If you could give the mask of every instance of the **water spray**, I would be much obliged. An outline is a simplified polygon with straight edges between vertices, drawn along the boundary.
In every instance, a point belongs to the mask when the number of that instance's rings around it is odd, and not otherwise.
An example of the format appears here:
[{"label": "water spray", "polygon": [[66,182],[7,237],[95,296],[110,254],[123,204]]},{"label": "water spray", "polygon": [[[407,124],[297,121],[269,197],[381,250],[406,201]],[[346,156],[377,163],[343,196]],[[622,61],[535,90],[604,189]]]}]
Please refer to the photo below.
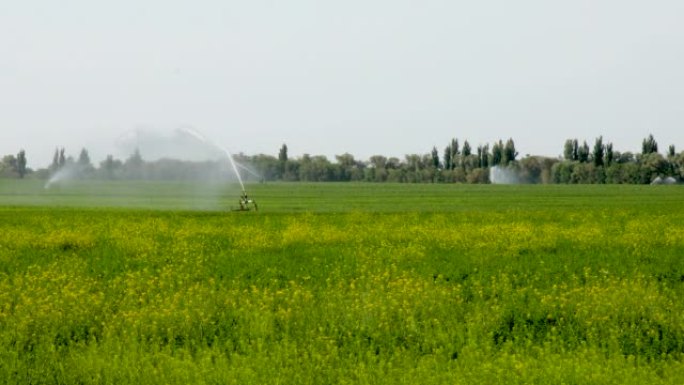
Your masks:
[{"label": "water spray", "polygon": [[67,164],[61,168],[52,175],[50,177],[44,186],[44,189],[50,189],[56,186],[60,186],[62,182],[69,181],[78,178],[78,176],[81,171],[77,165],[71,164]]},{"label": "water spray", "polygon": [[252,176],[256,177],[260,179],[263,177],[257,173],[257,172],[246,166],[238,162],[235,162],[235,163],[240,169],[245,171],[252,175]]},{"label": "water spray", "polygon": [[490,168],[489,173],[490,182],[493,184],[519,184],[522,182],[519,177],[515,170],[508,168],[499,166],[495,166]]},{"label": "water spray", "polygon": [[[206,145],[213,146],[224,152],[228,159],[237,178],[241,188],[241,195],[239,201],[239,208],[232,211],[248,211],[252,210],[257,211],[258,209],[256,202],[247,195],[237,164],[234,160],[232,154],[226,148],[215,143],[213,143],[208,140],[201,134],[194,129],[185,127],[180,129],[182,131],[192,136]],[[241,165],[240,166],[245,169],[247,168]]]}]

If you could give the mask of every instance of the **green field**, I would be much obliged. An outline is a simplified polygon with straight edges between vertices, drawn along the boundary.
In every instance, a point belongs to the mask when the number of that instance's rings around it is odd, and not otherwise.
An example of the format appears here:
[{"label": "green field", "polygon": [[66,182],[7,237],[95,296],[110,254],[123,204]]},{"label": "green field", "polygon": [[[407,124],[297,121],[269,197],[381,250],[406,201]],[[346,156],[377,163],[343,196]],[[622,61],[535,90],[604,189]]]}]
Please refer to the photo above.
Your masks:
[{"label": "green field", "polygon": [[451,384],[681,384],[684,380],[684,194],[683,186],[539,186],[352,184],[254,184],[246,187],[259,204],[260,212],[231,212],[240,191],[233,186],[200,186],[183,183],[81,182],[46,190],[39,181],[0,181],[0,384],[299,384],[361,383]]}]

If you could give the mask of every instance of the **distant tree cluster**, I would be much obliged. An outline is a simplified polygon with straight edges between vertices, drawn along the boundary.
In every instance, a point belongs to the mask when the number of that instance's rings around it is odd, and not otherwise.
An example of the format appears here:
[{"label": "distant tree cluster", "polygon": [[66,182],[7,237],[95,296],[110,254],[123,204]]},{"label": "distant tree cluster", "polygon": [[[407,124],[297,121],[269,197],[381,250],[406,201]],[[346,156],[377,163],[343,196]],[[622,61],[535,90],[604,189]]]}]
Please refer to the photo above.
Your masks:
[{"label": "distant tree cluster", "polygon": [[32,173],[31,169],[27,168],[27,164],[26,153],[22,148],[16,155],[4,155],[0,161],[0,178],[24,178],[28,174]]},{"label": "distant tree cluster", "polygon": [[585,140],[580,146],[577,139],[568,139],[564,146],[564,159],[552,166],[552,183],[561,183],[600,184],[604,183],[619,184],[643,184],[650,183],[657,178],[671,178],[675,180],[684,180],[684,152],[676,154],[674,145],[670,145],[666,157],[658,152],[658,145],[652,134],[642,141],[642,152],[638,154],[627,152],[622,153],[614,150],[612,143],[603,144],[603,137],[596,138],[592,151]]},{"label": "distant tree cluster", "polygon": [[121,160],[109,155],[95,167],[91,162],[87,149],[82,149],[77,159],[70,156],[66,156],[63,148],[55,151],[52,163],[49,168],[49,175],[54,175],[60,172],[67,172],[70,178],[79,179],[106,179],[110,180],[121,179],[180,180],[215,180],[224,177],[228,171],[225,162],[215,161],[206,161],[200,162],[166,158],[153,161],[145,161],[137,148],[127,159]]},{"label": "distant tree cluster", "polygon": [[[658,142],[650,135],[642,141],[642,153],[618,152],[610,142],[604,143],[603,137],[597,137],[592,147],[585,140],[569,139],[564,142],[562,159],[527,155],[519,160],[513,138],[473,147],[466,139],[461,144],[457,138],[450,140],[441,152],[435,145],[429,153],[404,155],[403,159],[378,155],[371,156],[367,161],[359,160],[349,153],[336,155],[334,162],[324,156],[306,154],[297,158],[289,157],[287,145],[283,144],[276,156],[262,154],[250,156],[239,154],[234,157],[243,180],[280,181],[337,182],[356,181],[365,182],[428,183],[490,183],[490,168],[499,167],[515,174],[517,180],[523,183],[574,183],[578,184],[599,183],[622,183],[641,184],[650,183],[657,178],[671,178],[676,181],[684,181],[684,152],[677,154],[674,145],[670,145],[665,155],[658,153]],[[124,161],[109,155],[95,167],[92,163],[88,152],[84,147],[76,158],[66,155],[64,148],[56,148],[53,157],[53,161],[48,168],[34,171],[26,167],[26,153],[22,150],[15,155],[5,155],[0,162],[0,178],[23,178],[28,175],[35,178],[46,178],[66,171],[72,178],[89,179],[215,180],[221,180],[234,172],[231,166],[224,160],[198,162],[173,159],[146,161],[137,149]]]},{"label": "distant tree cluster", "polygon": [[658,145],[653,136],[649,136],[643,140],[641,154],[615,151],[612,143],[604,143],[603,137],[596,138],[592,148],[585,140],[581,143],[576,139],[570,139],[565,142],[562,159],[528,155],[520,160],[513,139],[500,140],[491,144],[479,145],[474,150],[467,139],[461,144],[455,137],[445,147],[441,154],[436,146],[427,154],[408,154],[402,159],[375,154],[366,161],[357,160],[350,154],[337,155],[334,163],[323,156],[313,156],[306,154],[298,159],[290,159],[287,155],[287,146],[283,145],[277,158],[264,154],[248,157],[241,154],[237,161],[252,165],[265,180],[302,181],[351,181],[417,183],[490,183],[490,167],[500,167],[508,169],[515,173],[518,180],[524,183],[575,183],[580,184],[603,183],[622,183],[643,184],[652,182],[657,177],[669,177],[684,182],[684,152],[677,154],[674,145],[669,145],[666,157],[658,153]]},{"label": "distant tree cluster", "polygon": [[508,139],[505,143],[500,140],[493,145],[491,152],[489,145],[481,145],[474,149],[466,139],[461,147],[458,139],[454,138],[445,147],[442,153],[435,147],[427,154],[406,154],[403,159],[381,155],[372,155],[368,161],[359,160],[350,154],[336,155],[334,162],[321,155],[314,156],[306,154],[296,159],[290,159],[287,155],[287,145],[282,146],[277,157],[262,154],[250,157],[242,155],[237,156],[238,162],[252,165],[265,180],[302,181],[355,181],[378,182],[419,183],[489,183],[489,166],[505,166],[514,164],[518,155],[513,139]]}]

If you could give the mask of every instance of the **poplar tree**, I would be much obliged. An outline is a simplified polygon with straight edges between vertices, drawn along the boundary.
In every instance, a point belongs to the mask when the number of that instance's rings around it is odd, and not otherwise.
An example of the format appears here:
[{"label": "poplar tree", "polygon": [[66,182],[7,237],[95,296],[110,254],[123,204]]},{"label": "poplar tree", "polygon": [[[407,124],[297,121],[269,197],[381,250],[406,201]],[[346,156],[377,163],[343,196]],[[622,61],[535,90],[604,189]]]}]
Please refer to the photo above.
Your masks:
[{"label": "poplar tree", "polygon": [[503,148],[503,157],[502,161],[504,165],[508,165],[511,162],[515,161],[518,154],[515,149],[515,146],[512,138],[509,138]]},{"label": "poplar tree", "polygon": [[588,144],[584,140],[582,147],[581,145],[578,149],[578,161],[581,163],[587,163],[589,159],[589,156],[590,152]]},{"label": "poplar tree", "polygon": [[16,163],[17,167],[17,172],[20,178],[23,178],[26,173],[27,169],[26,166],[27,162],[25,152],[22,148],[17,155]]},{"label": "poplar tree", "polygon": [[603,166],[604,164],[604,154],[605,148],[602,141],[602,136],[601,136],[596,139],[596,141],[593,150],[593,162],[595,166]]},{"label": "poplar tree", "polygon": [[609,166],[613,163],[614,157],[613,145],[612,143],[608,143],[605,148],[605,163],[608,167]]},{"label": "poplar tree", "polygon": [[464,158],[470,155],[471,155],[472,150],[470,145],[468,141],[466,140],[463,145],[462,152],[462,157]]},{"label": "poplar tree", "polygon": [[54,154],[52,163],[50,167],[50,169],[52,172],[56,172],[59,168],[59,150],[60,149],[56,148]]},{"label": "poplar tree", "polygon": [[649,134],[649,136],[643,140],[642,145],[642,154],[645,155],[658,152],[658,145],[654,138],[652,134]]},{"label": "poplar tree", "polygon": [[492,163],[491,161],[492,166],[497,166],[501,164],[502,163],[503,155],[503,148],[501,140],[498,141],[500,142],[495,142],[492,148]]},{"label": "poplar tree", "polygon": [[439,169],[440,168],[440,164],[439,153],[436,147],[434,145],[433,148],[431,152],[431,156],[432,164],[435,169]]},{"label": "poplar tree", "polygon": [[574,157],[574,149],[573,140],[571,139],[567,139],[564,145],[564,159],[570,161],[575,160]]},{"label": "poplar tree", "polygon": [[59,152],[58,167],[59,168],[60,168],[64,167],[66,163],[65,150],[64,148],[61,148]]}]

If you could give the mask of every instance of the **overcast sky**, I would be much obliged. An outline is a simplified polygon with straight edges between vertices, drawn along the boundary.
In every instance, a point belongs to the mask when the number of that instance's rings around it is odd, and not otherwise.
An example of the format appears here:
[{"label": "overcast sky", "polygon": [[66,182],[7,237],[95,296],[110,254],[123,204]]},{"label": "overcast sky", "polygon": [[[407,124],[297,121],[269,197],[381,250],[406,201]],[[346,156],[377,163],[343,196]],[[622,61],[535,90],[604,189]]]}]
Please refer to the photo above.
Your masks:
[{"label": "overcast sky", "polygon": [[293,157],[306,153],[332,156],[348,152],[363,160],[374,154],[403,157],[407,153],[428,153],[434,144],[441,151],[451,138],[468,139],[473,146],[512,136],[521,154],[560,155],[566,138],[593,141],[599,134],[621,151],[639,151],[642,138],[653,132],[662,151],[671,143],[684,150],[684,2],[680,0],[575,0],[571,1],[527,0],[440,1],[430,0],[263,1],[75,0],[53,1],[0,0],[0,156],[26,149],[30,167],[44,167],[49,163],[56,146],[64,146],[75,157],[84,145],[98,162],[123,134],[142,127],[163,131],[189,125],[233,152],[273,154],[286,142]]}]

